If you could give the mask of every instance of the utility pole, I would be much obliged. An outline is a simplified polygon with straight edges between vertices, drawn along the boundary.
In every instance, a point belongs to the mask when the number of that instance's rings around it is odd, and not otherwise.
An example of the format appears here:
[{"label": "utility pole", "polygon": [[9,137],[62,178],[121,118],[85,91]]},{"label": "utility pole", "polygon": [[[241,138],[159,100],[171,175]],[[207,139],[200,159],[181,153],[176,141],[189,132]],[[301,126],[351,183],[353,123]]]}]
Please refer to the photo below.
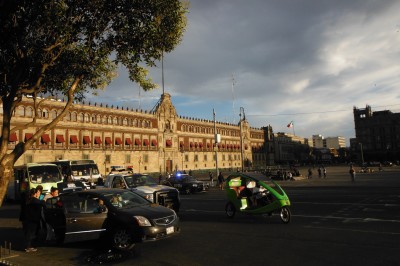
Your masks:
[{"label": "utility pole", "polygon": [[213,110],[214,127],[214,135],[215,145],[214,149],[215,153],[216,169],[216,174],[218,179],[219,174],[218,163],[218,149],[219,137],[217,133],[216,122],[216,116],[214,108]]},{"label": "utility pole", "polygon": [[[242,122],[245,121],[245,117],[244,108],[242,107],[240,107],[240,112],[239,114],[240,118],[239,122],[240,126],[240,141],[241,159],[241,169],[243,173],[244,171],[244,159],[243,142],[243,135]],[[243,120],[242,117],[242,112],[243,114]]]}]

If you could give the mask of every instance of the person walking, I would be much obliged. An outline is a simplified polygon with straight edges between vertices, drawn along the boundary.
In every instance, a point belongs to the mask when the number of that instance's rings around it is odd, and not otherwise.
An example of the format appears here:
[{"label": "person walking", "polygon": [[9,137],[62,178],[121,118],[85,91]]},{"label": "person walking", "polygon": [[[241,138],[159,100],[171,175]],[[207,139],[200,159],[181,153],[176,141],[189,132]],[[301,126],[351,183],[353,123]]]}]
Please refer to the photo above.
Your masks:
[{"label": "person walking", "polygon": [[323,177],[326,178],[327,176],[327,172],[325,167],[324,166],[322,170],[323,172]]},{"label": "person walking", "polygon": [[318,169],[318,175],[320,179],[322,176],[322,170],[320,166]]},{"label": "person walking", "polygon": [[36,240],[38,230],[42,217],[42,211],[45,206],[44,201],[40,200],[39,199],[41,192],[38,188],[32,188],[29,192],[29,197],[28,199],[21,218],[23,226],[24,235],[25,241],[25,252],[34,252],[38,250],[33,247],[32,243],[35,238]]},{"label": "person walking", "polygon": [[355,176],[356,174],[355,170],[351,164],[349,172],[351,177],[351,180],[354,184],[355,180]]},{"label": "person walking", "polygon": [[310,167],[308,170],[308,179],[311,179],[312,177],[312,170]]},{"label": "person walking", "polygon": [[213,176],[210,170],[209,172],[209,176],[210,186],[213,187],[214,186],[213,181]]},{"label": "person walking", "polygon": [[220,172],[218,176],[218,183],[220,190],[223,190],[224,186],[224,182],[225,180],[222,174],[222,172]]}]

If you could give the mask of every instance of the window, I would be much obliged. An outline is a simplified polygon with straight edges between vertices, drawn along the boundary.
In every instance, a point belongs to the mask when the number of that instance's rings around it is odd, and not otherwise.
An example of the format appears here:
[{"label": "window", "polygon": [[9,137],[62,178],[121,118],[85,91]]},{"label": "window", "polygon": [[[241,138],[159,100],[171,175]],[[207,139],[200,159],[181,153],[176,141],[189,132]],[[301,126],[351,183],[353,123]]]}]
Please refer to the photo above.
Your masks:
[{"label": "window", "polygon": [[207,155],[204,155],[203,161],[207,161]]},{"label": "window", "polygon": [[149,155],[145,154],[143,156],[143,161],[144,163],[148,163],[148,156]]},{"label": "window", "polygon": [[185,162],[188,162],[189,160],[189,155],[186,155],[185,153]]},{"label": "window", "polygon": [[129,155],[125,155],[125,163],[131,163],[131,155],[127,154]]},{"label": "window", "polygon": [[83,154],[82,157],[82,159],[86,160],[90,159],[89,155],[87,154]]},{"label": "window", "polygon": [[105,155],[105,161],[106,163],[110,163],[111,161],[111,155]]},{"label": "window", "polygon": [[197,162],[198,160],[198,155],[196,155],[198,154],[194,155],[194,161]]}]

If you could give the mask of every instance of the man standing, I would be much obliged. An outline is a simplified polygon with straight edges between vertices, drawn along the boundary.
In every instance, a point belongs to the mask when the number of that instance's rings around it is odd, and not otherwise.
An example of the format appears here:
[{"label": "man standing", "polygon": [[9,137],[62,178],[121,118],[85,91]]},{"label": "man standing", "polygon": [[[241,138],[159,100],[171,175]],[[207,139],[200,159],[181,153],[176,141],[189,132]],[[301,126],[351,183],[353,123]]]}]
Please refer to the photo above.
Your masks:
[{"label": "man standing", "polygon": [[351,181],[354,182],[355,182],[355,173],[356,175],[355,170],[351,164],[349,172],[351,177]]},{"label": "man standing", "polygon": [[38,250],[32,246],[32,242],[37,236],[38,228],[39,228],[42,216],[42,212],[45,207],[44,201],[40,200],[39,199],[41,192],[38,188],[32,188],[30,191],[29,196],[24,213],[21,220],[22,220],[25,239],[25,252],[34,252]]},{"label": "man standing", "polygon": [[[50,241],[55,238],[54,231],[52,227],[49,223],[46,222],[46,241]],[[46,195],[43,200],[44,200],[44,202],[48,201],[46,200],[52,198],[57,198],[59,195],[59,191],[57,187],[51,187],[51,190],[49,194],[46,194]]]}]

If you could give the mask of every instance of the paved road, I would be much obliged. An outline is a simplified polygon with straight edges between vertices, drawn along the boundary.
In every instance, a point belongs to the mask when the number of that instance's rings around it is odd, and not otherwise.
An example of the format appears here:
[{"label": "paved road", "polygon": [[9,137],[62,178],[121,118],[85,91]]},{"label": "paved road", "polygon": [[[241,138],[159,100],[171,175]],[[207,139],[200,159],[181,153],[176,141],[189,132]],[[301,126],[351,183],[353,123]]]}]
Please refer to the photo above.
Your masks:
[{"label": "paved road", "polygon": [[[400,249],[400,169],[390,168],[383,172],[376,172],[368,174],[357,174],[357,183],[351,183],[347,167],[328,168],[328,178],[280,182],[291,199],[293,218],[291,224],[285,225],[280,222],[279,217],[238,215],[233,219],[225,218],[224,207],[226,200],[224,192],[213,188],[209,193],[193,195],[182,195],[182,209],[180,213],[182,231],[179,236],[161,241],[146,243],[139,246],[136,252],[113,263],[120,265],[278,265],[400,265],[399,253]],[[15,206],[9,205],[0,208],[0,244],[7,240],[13,243],[12,257],[7,261],[20,265],[37,264],[41,261],[54,265],[85,265],[85,258],[99,252],[98,242],[85,242],[57,247],[41,247],[36,254],[27,254],[20,252],[22,242],[22,233],[16,217],[17,210]]]}]

